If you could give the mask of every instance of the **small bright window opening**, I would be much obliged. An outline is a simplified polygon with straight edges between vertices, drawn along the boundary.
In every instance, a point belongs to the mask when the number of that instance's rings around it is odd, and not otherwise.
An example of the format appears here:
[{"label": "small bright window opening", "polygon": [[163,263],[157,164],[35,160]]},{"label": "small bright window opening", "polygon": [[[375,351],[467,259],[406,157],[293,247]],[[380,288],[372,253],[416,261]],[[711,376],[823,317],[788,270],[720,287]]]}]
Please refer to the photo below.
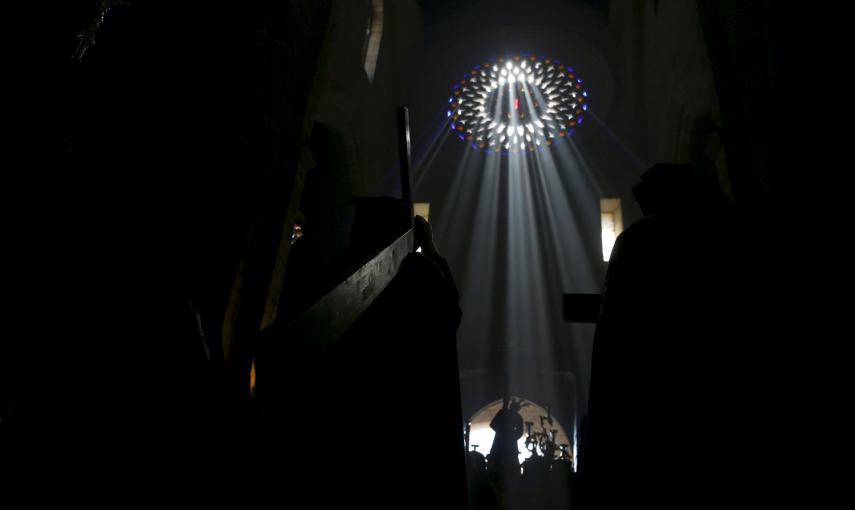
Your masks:
[{"label": "small bright window opening", "polygon": [[430,203],[428,202],[415,202],[414,205],[414,214],[418,216],[422,216],[425,220],[429,221]]},{"label": "small bright window opening", "polygon": [[383,0],[371,0],[371,14],[368,21],[363,51],[364,59],[364,68],[367,76],[370,83],[373,83],[376,68],[379,55],[383,29]]},{"label": "small bright window opening", "polygon": [[623,222],[621,204],[620,199],[616,198],[600,199],[601,219],[601,234],[603,257],[603,261],[609,261],[616,239],[623,229]]}]

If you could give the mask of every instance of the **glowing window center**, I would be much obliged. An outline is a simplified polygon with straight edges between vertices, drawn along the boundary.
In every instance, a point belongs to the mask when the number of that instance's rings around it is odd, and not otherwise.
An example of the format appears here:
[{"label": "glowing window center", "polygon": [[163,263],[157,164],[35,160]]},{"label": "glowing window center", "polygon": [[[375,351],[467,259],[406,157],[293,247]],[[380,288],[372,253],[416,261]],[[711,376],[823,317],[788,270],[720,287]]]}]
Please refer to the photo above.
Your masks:
[{"label": "glowing window center", "polygon": [[501,152],[532,150],[542,145],[551,145],[556,138],[568,136],[582,122],[583,114],[587,109],[587,94],[574,70],[549,59],[518,56],[507,60],[502,59],[474,67],[455,88],[454,95],[449,99],[450,107],[448,114],[451,119],[450,126],[460,139],[468,141],[473,148]]},{"label": "glowing window center", "polygon": [[546,113],[539,99],[539,94],[533,94],[525,83],[507,83],[489,94],[485,102],[485,113],[493,120],[498,120],[510,126],[522,125],[525,129],[525,124],[532,124],[534,119],[538,119]]}]

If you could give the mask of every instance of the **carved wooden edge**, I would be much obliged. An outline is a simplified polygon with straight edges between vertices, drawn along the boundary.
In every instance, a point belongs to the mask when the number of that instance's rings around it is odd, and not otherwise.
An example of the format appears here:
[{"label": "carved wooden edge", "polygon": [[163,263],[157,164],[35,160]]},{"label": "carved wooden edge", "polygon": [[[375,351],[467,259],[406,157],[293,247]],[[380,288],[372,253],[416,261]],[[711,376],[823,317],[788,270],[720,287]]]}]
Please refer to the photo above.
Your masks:
[{"label": "carved wooden edge", "polygon": [[262,333],[262,342],[280,341],[297,342],[308,349],[322,349],[335,343],[352,325],[386,287],[397,273],[405,257],[413,251],[413,234],[411,229],[404,234],[352,274],[304,312],[286,324],[279,326],[273,325]]}]

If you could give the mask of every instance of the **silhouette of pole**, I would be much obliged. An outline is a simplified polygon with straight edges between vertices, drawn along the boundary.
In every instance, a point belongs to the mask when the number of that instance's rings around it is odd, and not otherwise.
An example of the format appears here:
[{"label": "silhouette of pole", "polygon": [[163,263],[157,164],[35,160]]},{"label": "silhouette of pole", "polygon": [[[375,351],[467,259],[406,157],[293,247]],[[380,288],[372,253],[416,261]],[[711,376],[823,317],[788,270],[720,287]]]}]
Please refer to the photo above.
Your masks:
[{"label": "silhouette of pole", "polygon": [[407,222],[411,230],[413,226],[414,211],[411,190],[411,150],[408,109],[402,106],[397,109],[398,127],[398,140],[401,180],[401,192],[405,210],[408,215]]}]

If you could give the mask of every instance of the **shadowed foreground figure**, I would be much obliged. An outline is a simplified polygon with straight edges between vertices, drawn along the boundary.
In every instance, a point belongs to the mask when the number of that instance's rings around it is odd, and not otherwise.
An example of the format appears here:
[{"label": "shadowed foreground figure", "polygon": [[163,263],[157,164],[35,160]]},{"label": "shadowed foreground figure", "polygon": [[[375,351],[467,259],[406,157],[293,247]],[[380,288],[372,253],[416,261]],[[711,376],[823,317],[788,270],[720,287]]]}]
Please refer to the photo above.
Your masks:
[{"label": "shadowed foreground figure", "polygon": [[[414,245],[422,250],[405,258],[397,275],[354,328],[352,339],[361,338],[361,343],[352,345],[362,352],[353,354],[358,357],[368,355],[380,372],[369,377],[376,394],[388,394],[386,422],[403,437],[413,438],[415,449],[411,452],[390,453],[390,457],[376,459],[373,463],[384,482],[374,487],[389,494],[370,498],[366,502],[384,502],[379,506],[389,508],[466,508],[468,504],[456,340],[461,314],[458,304],[458,293],[448,265],[434,245],[432,230],[426,219],[416,216],[413,227]],[[376,434],[376,424],[369,427]]]},{"label": "shadowed foreground figure", "polygon": [[[393,280],[319,364],[306,364],[309,368],[295,367],[294,382],[301,394],[304,415],[318,420],[311,423],[313,437],[322,438],[299,457],[306,464],[296,486],[313,493],[315,507],[426,508],[464,509],[468,506],[465,456],[455,335],[461,316],[456,288],[446,261],[436,252],[429,223],[417,217],[414,226],[414,244],[422,251],[407,255]],[[291,423],[291,413],[286,412],[282,424],[294,430],[282,430],[278,421],[274,427],[278,436],[290,437],[304,429],[303,423]]]},{"label": "shadowed foreground figure", "polygon": [[629,507],[692,508],[711,502],[726,504],[768,502],[781,483],[776,473],[787,464],[786,438],[791,434],[786,416],[786,347],[771,327],[777,308],[777,262],[771,255],[769,229],[761,220],[738,210],[713,186],[696,179],[690,166],[659,164],[648,170],[632,191],[646,216],[621,233],[612,252],[594,344],[588,428],[581,470],[585,480],[587,508],[625,508]]}]

